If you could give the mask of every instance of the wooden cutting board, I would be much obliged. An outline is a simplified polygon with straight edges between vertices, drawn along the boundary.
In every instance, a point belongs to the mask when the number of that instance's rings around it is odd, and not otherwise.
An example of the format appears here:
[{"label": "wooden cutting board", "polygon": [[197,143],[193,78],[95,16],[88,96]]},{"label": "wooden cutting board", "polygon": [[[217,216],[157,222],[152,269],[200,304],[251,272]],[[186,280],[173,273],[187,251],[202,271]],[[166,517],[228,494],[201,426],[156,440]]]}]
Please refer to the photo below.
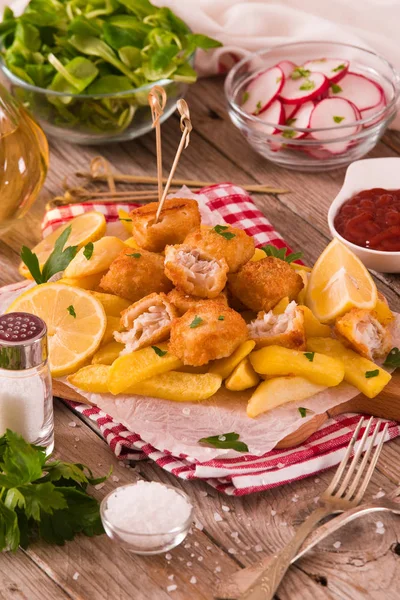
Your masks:
[{"label": "wooden cutting board", "polygon": [[[367,414],[382,418],[400,421],[400,371],[396,371],[391,380],[382,393],[374,399],[370,399],[361,394],[348,401],[337,406],[324,413],[317,415],[312,419],[308,421],[296,431],[289,435],[278,443],[277,448],[289,448],[305,442],[328,418],[337,415],[350,412]],[[78,393],[61,382],[53,381],[53,394],[58,397],[86,404],[90,404],[85,398]]]}]

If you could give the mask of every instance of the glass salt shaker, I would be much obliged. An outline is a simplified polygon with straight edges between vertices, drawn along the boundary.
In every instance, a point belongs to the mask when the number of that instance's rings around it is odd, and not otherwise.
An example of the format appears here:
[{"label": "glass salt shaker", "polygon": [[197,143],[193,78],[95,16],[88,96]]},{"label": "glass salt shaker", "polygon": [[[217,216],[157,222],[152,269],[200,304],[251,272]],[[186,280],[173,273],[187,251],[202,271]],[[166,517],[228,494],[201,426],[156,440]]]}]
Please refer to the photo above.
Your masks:
[{"label": "glass salt shaker", "polygon": [[20,312],[16,312],[0,316],[0,435],[4,434],[7,428],[23,436],[27,442],[46,447],[46,454],[51,454],[54,447],[54,427],[52,393],[52,382],[48,364],[47,328],[43,320],[31,314]]}]

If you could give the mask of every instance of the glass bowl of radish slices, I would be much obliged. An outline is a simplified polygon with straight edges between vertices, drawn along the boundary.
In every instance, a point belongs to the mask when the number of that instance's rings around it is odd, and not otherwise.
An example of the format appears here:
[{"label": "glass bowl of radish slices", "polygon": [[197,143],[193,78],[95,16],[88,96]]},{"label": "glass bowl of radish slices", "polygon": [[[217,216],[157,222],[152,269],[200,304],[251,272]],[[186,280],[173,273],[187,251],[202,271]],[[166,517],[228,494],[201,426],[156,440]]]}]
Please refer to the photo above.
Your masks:
[{"label": "glass bowl of radish slices", "polygon": [[373,52],[351,45],[340,43],[315,41],[286,44],[248,55],[231,70],[226,79],[225,88],[230,118],[257,152],[279,166],[305,171],[324,171],[344,166],[363,157],[374,147],[396,114],[400,85],[399,75],[386,59]]}]

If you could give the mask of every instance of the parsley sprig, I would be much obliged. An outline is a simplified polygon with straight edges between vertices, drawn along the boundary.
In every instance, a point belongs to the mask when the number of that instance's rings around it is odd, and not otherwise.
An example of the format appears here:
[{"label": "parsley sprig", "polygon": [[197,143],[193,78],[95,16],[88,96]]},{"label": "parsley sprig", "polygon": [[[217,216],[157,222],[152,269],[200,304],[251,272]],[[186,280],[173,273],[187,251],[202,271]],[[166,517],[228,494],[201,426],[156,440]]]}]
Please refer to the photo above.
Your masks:
[{"label": "parsley sprig", "polygon": [[31,540],[41,538],[48,543],[62,545],[68,540],[72,540],[77,533],[83,533],[88,536],[100,535],[104,532],[100,518],[98,501],[86,492],[88,484],[95,485],[104,481],[107,477],[95,479],[89,468],[84,465],[64,462],[47,458],[43,449],[29,444],[22,437],[8,429],[0,439],[0,552],[7,549],[16,551],[20,545],[25,549]]},{"label": "parsley sprig", "polygon": [[216,448],[225,449],[233,449],[239,452],[248,452],[249,450],[247,444],[239,440],[240,434],[233,432],[223,434],[200,439],[199,443],[208,445]]},{"label": "parsley sprig", "polygon": [[40,284],[45,283],[54,275],[65,270],[76,255],[78,250],[78,246],[70,246],[64,249],[64,247],[71,233],[72,228],[69,225],[61,234],[56,241],[52,252],[45,263],[41,271],[38,256],[27,247],[23,246],[20,255],[21,259],[28,269],[36,283]]},{"label": "parsley sprig", "polygon": [[272,245],[268,244],[260,249],[265,252],[266,255],[278,258],[288,263],[298,260],[302,258],[303,254],[302,252],[292,253],[287,254],[289,248],[285,247],[279,249]]},{"label": "parsley sprig", "polygon": [[395,368],[400,368],[400,349],[396,347],[393,347],[388,354],[383,365],[383,366],[388,367]]},{"label": "parsley sprig", "polygon": [[228,231],[226,231],[230,228],[228,226],[220,225],[216,225],[213,229],[214,232],[220,235],[226,239],[227,240],[233,239],[237,235],[233,233]]}]

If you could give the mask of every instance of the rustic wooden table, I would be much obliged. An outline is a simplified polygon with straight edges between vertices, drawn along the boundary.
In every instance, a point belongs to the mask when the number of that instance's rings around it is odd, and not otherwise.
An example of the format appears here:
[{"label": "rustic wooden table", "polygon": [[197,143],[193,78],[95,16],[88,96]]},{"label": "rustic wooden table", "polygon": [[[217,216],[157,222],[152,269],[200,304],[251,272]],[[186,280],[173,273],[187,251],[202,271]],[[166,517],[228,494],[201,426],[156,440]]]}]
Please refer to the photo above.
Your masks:
[{"label": "rustic wooden table", "polygon": [[[116,486],[142,478],[180,486],[193,499],[197,518],[205,527],[201,530],[194,528],[185,543],[166,556],[143,557],[132,555],[116,546],[105,536],[90,539],[82,536],[62,547],[54,547],[39,543],[15,555],[3,554],[0,559],[0,599],[57,600],[61,599],[88,600],[196,600],[213,598],[217,582],[242,567],[253,564],[264,556],[272,554],[289,540],[299,524],[315,506],[315,501],[332,476],[331,471],[272,491],[241,498],[224,497],[202,482],[182,482],[148,461],[142,461],[128,469],[119,463],[101,437],[60,401],[55,400],[56,452],[66,461],[85,462],[100,476],[113,464],[114,475],[96,495],[99,499]],[[312,264],[329,240],[326,210],[343,182],[344,170],[318,174],[304,174],[276,168],[253,152],[229,120],[224,107],[222,82],[214,79],[201,81],[193,86],[188,96],[194,127],[190,146],[183,154],[176,176],[240,183],[265,183],[290,189],[292,193],[280,196],[254,196],[254,200],[294,249],[303,249],[307,263]],[[278,591],[279,600],[375,599],[394,600],[400,597],[400,521],[394,517],[382,515],[364,518],[327,539],[290,569]],[[80,169],[86,169],[91,158],[101,152],[121,172],[155,174],[155,142],[153,133],[133,142],[102,147],[77,147],[58,141],[52,142],[50,172],[39,200],[27,216],[0,240],[0,285],[17,281],[20,245],[33,245],[40,239],[40,225],[46,201],[60,192],[62,179]],[[400,439],[385,445],[367,496],[390,490],[400,482]],[[177,117],[173,117],[163,126],[164,162],[166,170],[170,165],[180,136]],[[393,309],[400,311],[400,277],[379,275],[376,279],[379,288],[387,297]],[[400,135],[390,131],[370,156],[400,156]],[[383,521],[386,530],[377,532],[377,521]],[[215,521],[215,512],[223,516],[223,521]],[[176,590],[167,592],[170,585],[177,585]]]}]

